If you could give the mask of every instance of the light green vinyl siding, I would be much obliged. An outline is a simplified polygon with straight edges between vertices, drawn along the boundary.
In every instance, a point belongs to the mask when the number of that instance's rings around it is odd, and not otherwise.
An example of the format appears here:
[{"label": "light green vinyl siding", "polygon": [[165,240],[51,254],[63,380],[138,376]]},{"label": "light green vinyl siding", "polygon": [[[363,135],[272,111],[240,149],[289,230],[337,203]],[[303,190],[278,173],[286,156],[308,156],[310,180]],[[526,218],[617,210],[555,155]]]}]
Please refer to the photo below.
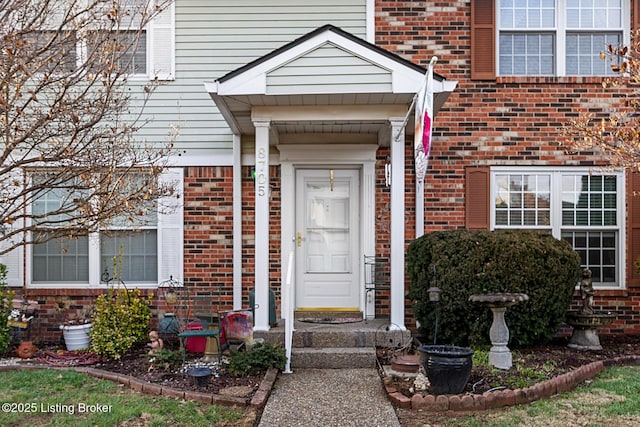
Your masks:
[{"label": "light green vinyl siding", "polygon": [[166,137],[170,124],[179,123],[181,127],[176,147],[184,154],[212,153],[219,152],[227,154],[231,148],[232,140],[231,132],[211,99],[204,89],[204,82],[214,80],[326,24],[331,24],[364,39],[366,35],[366,0],[326,0],[319,2],[292,0],[267,1],[263,0],[176,0],[175,6],[176,22],[176,71],[175,80],[162,85],[153,95],[145,110],[147,116],[153,120],[142,130],[148,140],[161,140]]},{"label": "light green vinyl siding", "polygon": [[348,93],[359,93],[365,90],[372,91],[391,91],[391,72],[356,56],[330,43],[326,44],[298,58],[279,68],[267,73],[267,92],[273,94],[326,93],[335,93],[336,89]]}]

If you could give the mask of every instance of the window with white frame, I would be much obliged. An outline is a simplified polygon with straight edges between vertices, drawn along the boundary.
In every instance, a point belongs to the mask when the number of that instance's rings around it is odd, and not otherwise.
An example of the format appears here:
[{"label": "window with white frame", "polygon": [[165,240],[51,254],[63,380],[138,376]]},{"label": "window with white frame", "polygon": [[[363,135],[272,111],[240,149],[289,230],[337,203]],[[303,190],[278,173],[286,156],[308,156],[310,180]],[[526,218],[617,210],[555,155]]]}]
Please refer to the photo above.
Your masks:
[{"label": "window with white frame", "polygon": [[[157,211],[151,210],[145,218],[134,223],[127,221],[115,219],[109,229],[96,234],[71,238],[57,238],[48,240],[46,236],[43,243],[33,245],[32,254],[32,282],[49,284],[62,283],[89,283],[89,263],[100,263],[100,272],[106,273],[106,277],[114,278],[117,274],[124,283],[157,283],[158,269]],[[37,215],[58,209],[63,203],[64,192],[53,190],[46,192],[34,201],[32,211]],[[99,241],[99,260],[95,259],[95,250],[91,250],[89,241],[94,242],[97,237]],[[47,234],[47,229],[36,232]],[[107,281],[101,276],[103,284]]]},{"label": "window with white frame", "polygon": [[31,54],[30,57],[32,64],[37,64],[39,72],[58,73],[69,73],[75,71],[78,59],[76,46],[77,41],[73,32],[66,33],[53,31],[44,30],[42,31],[36,31],[25,34],[24,41]]},{"label": "window with white frame", "polygon": [[613,74],[610,64],[600,59],[600,53],[606,50],[608,43],[616,46],[629,43],[627,37],[630,27],[630,0],[498,0],[498,75],[531,75],[584,76],[593,75],[600,76]]},{"label": "window with white frame", "polygon": [[[66,238],[62,237],[54,238],[51,228],[57,224],[67,225],[71,215],[66,213],[68,199],[72,197],[72,192],[62,189],[41,189],[32,204],[32,214],[34,222],[41,225],[40,229],[33,232],[41,234],[44,242],[33,246],[32,255],[32,277],[34,282],[54,282],[85,283],[89,281],[88,239],[86,235],[73,238]],[[35,175],[34,181],[47,179],[44,175]]]},{"label": "window with white frame", "polygon": [[[144,220],[133,223],[127,220],[113,220],[111,228],[100,233],[100,245],[101,271],[109,278],[119,277],[125,283],[158,283],[158,250],[157,227],[157,214],[154,209],[150,209]],[[105,277],[100,278],[105,281]]]},{"label": "window with white frame", "polygon": [[100,6],[105,8],[105,28],[87,32],[87,36],[83,43],[87,51],[86,56],[91,64],[98,68],[98,72],[107,69],[134,76],[147,73],[147,28],[141,25],[143,17],[147,14],[149,5],[147,0],[120,0],[118,7],[122,9],[121,20],[118,24],[117,30],[111,27],[112,23],[107,18],[113,5],[107,4]]},{"label": "window with white frame", "polygon": [[[140,30],[98,31],[90,33],[90,36],[86,43],[88,57],[91,58],[89,62],[96,71],[109,67],[120,73],[133,76],[147,73],[147,31],[144,29]],[[108,47],[109,57],[104,57],[103,51]]]},{"label": "window with white frame", "polygon": [[555,237],[569,242],[580,256],[582,268],[591,269],[594,285],[611,288],[621,286],[624,269],[624,182],[622,173],[605,173],[582,168],[551,169],[547,168],[516,168],[498,167],[492,169],[491,186],[492,197],[491,218],[493,229],[531,229],[550,233]]},{"label": "window with white frame", "polygon": [[[148,67],[148,25],[142,26],[144,16],[148,14],[148,0],[118,0],[119,4],[105,3],[92,3],[77,7],[78,19],[82,18],[91,20],[88,28],[72,18],[73,14],[66,9],[76,7],[63,1],[54,5],[56,13],[52,13],[45,28],[30,31],[24,34],[25,44],[32,53],[34,62],[38,64],[41,71],[57,74],[67,74],[86,67],[92,71],[106,72],[110,71],[133,76],[146,75]],[[114,27],[113,13],[116,9],[121,11],[120,23]]]},{"label": "window with white frame", "polygon": [[[66,0],[54,0],[47,4],[44,10],[33,11],[28,9],[15,11],[16,15],[11,17],[19,21],[25,19],[23,15],[30,16],[34,14],[44,18],[31,28],[19,28],[16,35],[23,38],[23,51],[36,72],[58,75],[66,75],[80,71],[104,72],[116,69],[129,77],[140,79],[144,77],[165,81],[175,79],[175,2],[161,0],[119,0],[115,2],[100,2],[94,3],[70,2]],[[113,13],[115,9],[120,10],[122,19],[114,28]],[[141,28],[144,19],[148,17],[151,11],[160,12]],[[95,42],[101,38],[106,38],[115,44],[111,46]],[[96,58],[90,57],[95,54]]]},{"label": "window with white frame", "polygon": [[[28,285],[35,287],[63,287],[72,286],[87,287],[106,286],[118,277],[129,286],[153,287],[173,276],[177,281],[182,279],[183,210],[179,197],[166,197],[155,203],[150,202],[143,215],[135,219],[120,217],[112,219],[108,227],[99,232],[73,238],[59,237],[49,239],[44,235],[46,241],[28,246]],[[57,189],[46,189],[36,196],[31,206],[32,221],[46,224],[33,233],[51,234],[57,224],[66,224],[64,213],[53,215],[47,213],[59,210],[70,196],[68,191]],[[182,171],[179,167],[168,170],[159,177],[163,182],[170,183],[179,195],[182,191]]]}]

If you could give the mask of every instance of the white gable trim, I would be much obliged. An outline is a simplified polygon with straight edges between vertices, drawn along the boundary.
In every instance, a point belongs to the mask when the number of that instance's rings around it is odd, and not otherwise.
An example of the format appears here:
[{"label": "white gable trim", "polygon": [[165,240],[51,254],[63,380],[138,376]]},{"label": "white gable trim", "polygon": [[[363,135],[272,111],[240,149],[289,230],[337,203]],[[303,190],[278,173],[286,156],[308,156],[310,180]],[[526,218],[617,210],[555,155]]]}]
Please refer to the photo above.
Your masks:
[{"label": "white gable trim", "polygon": [[217,81],[215,93],[220,96],[231,95],[267,94],[267,81],[266,77],[269,72],[285,65],[289,62],[302,56],[314,50],[327,43],[331,43],[346,51],[362,59],[389,71],[392,75],[392,93],[415,93],[420,87],[424,79],[424,74],[414,69],[410,69],[387,56],[368,48],[362,44],[347,38],[331,30],[327,30],[286,50],[223,82]]}]

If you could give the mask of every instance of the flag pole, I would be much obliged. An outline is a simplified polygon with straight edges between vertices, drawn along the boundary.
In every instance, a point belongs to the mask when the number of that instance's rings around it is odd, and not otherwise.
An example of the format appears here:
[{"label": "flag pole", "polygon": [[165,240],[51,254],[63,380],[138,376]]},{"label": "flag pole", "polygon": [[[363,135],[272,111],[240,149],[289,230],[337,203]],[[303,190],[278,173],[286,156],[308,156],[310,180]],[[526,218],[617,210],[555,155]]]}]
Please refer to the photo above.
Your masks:
[{"label": "flag pole", "polygon": [[[422,85],[418,91],[414,96],[406,114],[402,125],[400,130],[395,134],[394,140],[397,141],[404,128],[405,128],[412,110],[413,110],[418,94],[423,88],[427,83],[425,78]],[[433,56],[430,61],[429,67],[434,67],[438,59],[438,56]]]}]

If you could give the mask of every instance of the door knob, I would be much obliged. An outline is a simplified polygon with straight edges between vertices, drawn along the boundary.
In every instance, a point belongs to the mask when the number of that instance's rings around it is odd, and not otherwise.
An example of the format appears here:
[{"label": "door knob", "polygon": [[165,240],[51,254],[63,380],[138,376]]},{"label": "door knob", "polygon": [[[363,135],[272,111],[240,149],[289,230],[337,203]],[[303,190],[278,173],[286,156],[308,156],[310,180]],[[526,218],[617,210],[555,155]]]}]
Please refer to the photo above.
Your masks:
[{"label": "door knob", "polygon": [[302,236],[300,232],[298,232],[297,235],[297,243],[298,247],[300,247],[302,242]]}]

